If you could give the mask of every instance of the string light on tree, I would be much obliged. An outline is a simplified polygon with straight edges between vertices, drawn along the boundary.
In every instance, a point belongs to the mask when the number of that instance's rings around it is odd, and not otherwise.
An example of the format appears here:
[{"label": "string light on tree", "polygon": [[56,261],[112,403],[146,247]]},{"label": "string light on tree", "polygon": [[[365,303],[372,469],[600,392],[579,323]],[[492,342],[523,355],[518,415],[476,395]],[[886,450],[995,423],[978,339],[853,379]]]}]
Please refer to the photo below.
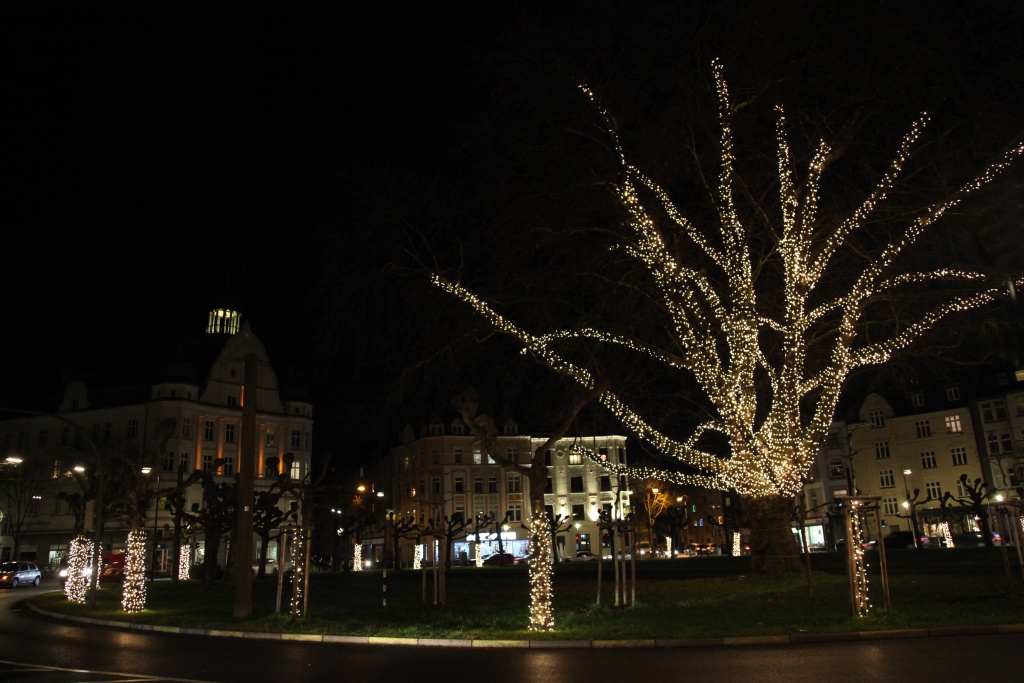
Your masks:
[{"label": "string light on tree", "polygon": [[90,574],[89,567],[89,561],[92,555],[93,542],[81,536],[71,541],[68,552],[67,567],[67,577],[64,587],[64,591],[68,601],[81,604],[85,603]]},{"label": "string light on tree", "polygon": [[851,538],[847,541],[852,544],[853,562],[853,570],[852,585],[855,613],[859,616],[864,616],[870,609],[870,604],[868,592],[868,566],[865,559],[864,548],[865,536],[862,521],[862,502],[855,500],[850,500],[851,509],[850,513],[851,517],[850,521],[852,530]]},{"label": "string light on tree", "polygon": [[179,580],[186,580],[190,578],[191,558],[191,544],[184,544],[179,550]]},{"label": "string light on tree", "polygon": [[357,542],[354,547],[353,571],[360,571],[363,569],[362,552],[362,544]]},{"label": "string light on tree", "polygon": [[[887,169],[861,203],[844,219],[832,219],[833,211],[819,211],[821,178],[834,153],[826,142],[819,143],[805,169],[798,173],[787,139],[785,113],[779,107],[774,135],[777,148],[779,205],[764,207],[758,216],[778,216],[777,226],[745,221],[735,198],[749,195],[736,172],[731,122],[734,110],[720,62],[712,63],[718,101],[720,167],[713,207],[717,221],[699,226],[684,215],[660,186],[629,162],[612,120],[588,86],[580,87],[602,116],[622,167],[617,196],[628,215],[616,245],[648,274],[660,312],[668,316],[671,344],[658,344],[585,326],[534,332],[504,317],[497,308],[458,283],[437,273],[432,280],[440,289],[465,302],[498,331],[519,341],[526,352],[591,391],[600,385],[592,371],[568,356],[583,343],[624,348],[663,364],[666,376],[683,376],[703,393],[710,417],[683,439],[668,436],[628,405],[612,387],[601,391],[598,400],[638,437],[687,468],[688,473],[602,464],[612,472],[719,490],[731,490],[757,498],[793,497],[800,491],[835,414],[841,390],[851,371],[884,362],[950,315],[980,306],[1005,295],[1005,282],[990,283],[982,273],[942,267],[926,272],[902,272],[899,257],[912,248],[940,219],[972,193],[991,182],[1024,152],[1024,143],[1017,142],[1002,157],[942,201],[922,208],[916,216],[897,226],[897,237],[867,256],[864,267],[850,274],[842,256],[865,257],[850,252],[851,237],[872,228],[884,201],[896,185],[929,119],[924,114],[910,126]],[[890,337],[864,334],[872,303],[884,298],[912,301],[914,292],[936,293],[936,284],[956,292],[902,322]],[[729,447],[725,453],[705,447],[724,438]]]},{"label": "string light on tree", "polygon": [[128,535],[126,545],[124,577],[122,592],[122,607],[125,612],[139,612],[145,609],[146,601],[145,567],[146,549],[146,532],[141,529],[132,529]]},{"label": "string light on tree", "polygon": [[529,631],[553,631],[555,627],[552,605],[552,566],[550,554],[550,537],[547,521],[544,517],[535,515],[530,522],[530,543],[531,557],[528,563],[531,599]]}]

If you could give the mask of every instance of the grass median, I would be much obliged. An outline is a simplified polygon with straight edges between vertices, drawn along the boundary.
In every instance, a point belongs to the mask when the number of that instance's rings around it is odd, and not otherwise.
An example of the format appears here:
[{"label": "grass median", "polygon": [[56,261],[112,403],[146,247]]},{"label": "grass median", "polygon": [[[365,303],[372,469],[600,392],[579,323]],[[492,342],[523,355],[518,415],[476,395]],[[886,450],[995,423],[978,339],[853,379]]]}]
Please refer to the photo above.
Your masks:
[{"label": "grass median", "polygon": [[147,609],[131,615],[120,609],[121,586],[107,583],[98,594],[94,609],[71,603],[58,591],[33,598],[33,605],[48,612],[130,623],[222,630],[416,638],[477,639],[583,639],[587,640],[708,638],[998,625],[1024,622],[1024,586],[1014,549],[1010,548],[1010,573],[1008,577],[1002,549],[968,548],[945,550],[903,550],[887,552],[891,609],[886,613],[877,557],[870,558],[869,598],[873,607],[863,616],[853,616],[843,555],[835,552],[811,555],[811,576],[764,577],[749,573],[749,557],[716,557],[637,561],[634,605],[615,607],[612,563],[604,562],[600,600],[597,562],[555,565],[553,578],[555,631],[543,634],[528,631],[529,593],[527,567],[458,567],[447,570],[447,604],[434,605],[434,570],[367,571],[342,573],[311,573],[307,616],[292,618],[288,613],[286,587],[282,614],[274,614],[278,583],[276,577],[253,579],[253,617],[234,618],[234,588],[227,580],[206,588],[197,581],[158,581],[148,584]]}]

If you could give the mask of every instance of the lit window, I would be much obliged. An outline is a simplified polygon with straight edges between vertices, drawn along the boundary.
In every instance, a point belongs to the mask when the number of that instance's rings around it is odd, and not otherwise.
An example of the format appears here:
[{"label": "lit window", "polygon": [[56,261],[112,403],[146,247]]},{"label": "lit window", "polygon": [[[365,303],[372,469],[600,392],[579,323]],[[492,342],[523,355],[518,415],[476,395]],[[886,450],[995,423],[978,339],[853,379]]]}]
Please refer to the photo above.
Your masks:
[{"label": "lit window", "polygon": [[948,433],[958,433],[962,432],[962,427],[960,415],[945,416],[946,429]]}]

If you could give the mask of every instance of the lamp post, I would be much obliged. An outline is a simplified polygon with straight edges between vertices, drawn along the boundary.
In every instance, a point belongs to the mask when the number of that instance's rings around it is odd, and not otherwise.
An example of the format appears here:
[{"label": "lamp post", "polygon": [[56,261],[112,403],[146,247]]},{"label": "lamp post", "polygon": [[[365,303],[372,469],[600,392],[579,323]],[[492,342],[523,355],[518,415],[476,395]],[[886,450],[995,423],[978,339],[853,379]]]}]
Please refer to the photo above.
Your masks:
[{"label": "lamp post", "polygon": [[905,490],[905,500],[902,505],[907,512],[911,523],[915,550],[918,548],[918,539],[917,524],[914,506],[914,502],[911,496],[907,482],[907,476],[912,474],[912,470],[908,468],[904,468],[902,472]]},{"label": "lamp post", "polygon": [[[154,582],[157,568],[157,553],[158,547],[157,538],[158,528],[159,498],[158,493],[160,486],[160,475],[158,474],[156,478],[156,486],[154,490],[153,538],[153,545],[150,574],[150,580]],[[142,473],[148,478],[152,470],[150,467],[142,467]]]}]

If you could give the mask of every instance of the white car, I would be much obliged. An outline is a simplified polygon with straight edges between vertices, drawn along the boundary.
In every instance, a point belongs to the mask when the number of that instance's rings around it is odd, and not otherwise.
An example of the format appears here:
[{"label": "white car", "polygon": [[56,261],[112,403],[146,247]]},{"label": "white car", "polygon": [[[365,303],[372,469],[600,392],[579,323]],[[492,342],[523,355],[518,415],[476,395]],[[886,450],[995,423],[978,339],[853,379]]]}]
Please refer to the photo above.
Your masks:
[{"label": "white car", "polygon": [[14,588],[20,585],[25,585],[38,586],[41,580],[41,573],[35,563],[26,561],[20,561],[18,562],[5,562],[0,565],[0,587],[9,587]]},{"label": "white car", "polygon": [[576,562],[591,561],[599,559],[595,554],[589,551],[578,551],[575,556],[565,558],[565,562]]}]

